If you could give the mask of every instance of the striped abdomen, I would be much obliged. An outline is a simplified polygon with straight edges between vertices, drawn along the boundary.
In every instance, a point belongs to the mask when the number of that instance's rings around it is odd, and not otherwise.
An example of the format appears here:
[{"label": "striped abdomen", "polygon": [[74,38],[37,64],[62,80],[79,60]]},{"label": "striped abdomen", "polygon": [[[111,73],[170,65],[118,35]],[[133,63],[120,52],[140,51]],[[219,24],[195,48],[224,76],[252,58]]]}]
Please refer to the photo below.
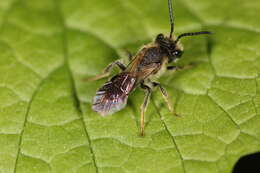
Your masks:
[{"label": "striped abdomen", "polygon": [[134,89],[136,82],[136,77],[131,74],[128,72],[123,72],[115,76],[109,81],[104,84],[96,93],[96,95],[93,100],[93,102],[92,109],[97,112],[103,116],[111,114],[124,108],[127,102],[128,96],[130,92]]}]

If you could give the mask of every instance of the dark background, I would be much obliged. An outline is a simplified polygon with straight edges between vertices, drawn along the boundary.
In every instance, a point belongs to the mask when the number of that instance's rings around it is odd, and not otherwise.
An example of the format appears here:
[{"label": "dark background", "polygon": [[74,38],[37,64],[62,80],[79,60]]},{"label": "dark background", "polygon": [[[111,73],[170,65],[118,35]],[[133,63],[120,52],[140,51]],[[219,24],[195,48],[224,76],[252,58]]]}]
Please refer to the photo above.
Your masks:
[{"label": "dark background", "polygon": [[233,169],[233,173],[260,173],[260,152],[259,152],[257,153],[256,153],[248,155],[241,157],[235,165]]}]

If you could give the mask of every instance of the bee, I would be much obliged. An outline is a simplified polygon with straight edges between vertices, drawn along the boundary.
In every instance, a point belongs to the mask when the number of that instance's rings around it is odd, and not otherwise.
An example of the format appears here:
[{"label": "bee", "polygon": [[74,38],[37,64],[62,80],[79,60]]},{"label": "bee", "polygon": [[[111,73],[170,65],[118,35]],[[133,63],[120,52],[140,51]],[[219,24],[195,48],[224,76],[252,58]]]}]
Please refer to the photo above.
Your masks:
[{"label": "bee", "polygon": [[168,37],[162,34],[157,35],[153,42],[143,46],[134,56],[130,56],[130,63],[126,66],[119,61],[115,61],[110,64],[105,68],[103,73],[97,76],[90,78],[91,81],[100,79],[109,76],[111,70],[114,66],[118,66],[121,71],[120,73],[114,76],[107,82],[97,91],[95,96],[93,100],[92,109],[98,113],[102,116],[112,114],[122,109],[126,106],[129,94],[134,91],[134,89],[139,86],[145,91],[145,95],[143,103],[140,108],[141,109],[140,130],[141,136],[145,135],[144,134],[144,119],[147,106],[152,92],[152,88],[157,87],[159,88],[163,98],[171,112],[176,115],[173,109],[171,101],[168,96],[167,92],[159,82],[154,81],[155,76],[158,78],[161,74],[167,70],[176,70],[181,67],[167,65],[170,63],[175,62],[182,56],[183,52],[183,48],[180,42],[180,39],[187,36],[193,36],[203,34],[210,34],[210,31],[205,31],[185,33],[181,34],[177,37],[173,36],[174,30],[174,21],[172,5],[172,1],[168,0],[169,15],[170,21],[170,33]]}]

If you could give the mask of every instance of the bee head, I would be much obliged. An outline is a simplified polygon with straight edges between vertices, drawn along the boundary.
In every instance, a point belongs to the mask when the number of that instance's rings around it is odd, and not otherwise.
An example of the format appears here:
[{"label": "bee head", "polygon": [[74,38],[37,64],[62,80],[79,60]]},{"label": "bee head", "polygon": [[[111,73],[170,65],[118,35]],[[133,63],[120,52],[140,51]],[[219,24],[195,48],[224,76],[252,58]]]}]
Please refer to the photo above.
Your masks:
[{"label": "bee head", "polygon": [[167,60],[170,62],[176,59],[181,57],[183,53],[183,49],[179,42],[179,41],[182,37],[198,35],[203,34],[211,34],[210,32],[206,31],[195,32],[187,33],[180,34],[176,39],[174,38],[172,38],[172,36],[174,32],[174,19],[172,5],[172,0],[168,0],[168,4],[170,21],[170,33],[169,37],[165,37],[163,34],[158,34],[155,41],[167,54],[169,59]]},{"label": "bee head", "polygon": [[181,57],[183,53],[183,49],[179,42],[172,39],[173,38],[167,37],[166,37],[162,34],[158,34],[155,41],[161,48],[164,52],[165,51],[168,57],[168,61],[171,62],[176,59],[181,58]]}]

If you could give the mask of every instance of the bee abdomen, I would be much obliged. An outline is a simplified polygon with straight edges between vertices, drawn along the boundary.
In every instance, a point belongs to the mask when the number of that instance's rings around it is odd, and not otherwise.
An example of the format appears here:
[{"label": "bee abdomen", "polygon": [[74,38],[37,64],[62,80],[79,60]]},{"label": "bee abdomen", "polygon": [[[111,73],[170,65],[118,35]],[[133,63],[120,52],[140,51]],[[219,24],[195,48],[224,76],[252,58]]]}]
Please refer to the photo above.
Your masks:
[{"label": "bee abdomen", "polygon": [[96,95],[93,100],[92,109],[97,112],[103,116],[111,114],[124,108],[127,102],[128,96],[130,92],[134,89],[136,82],[136,77],[135,77],[131,75],[127,72],[123,72],[115,76],[109,81],[104,84],[96,93]]}]

